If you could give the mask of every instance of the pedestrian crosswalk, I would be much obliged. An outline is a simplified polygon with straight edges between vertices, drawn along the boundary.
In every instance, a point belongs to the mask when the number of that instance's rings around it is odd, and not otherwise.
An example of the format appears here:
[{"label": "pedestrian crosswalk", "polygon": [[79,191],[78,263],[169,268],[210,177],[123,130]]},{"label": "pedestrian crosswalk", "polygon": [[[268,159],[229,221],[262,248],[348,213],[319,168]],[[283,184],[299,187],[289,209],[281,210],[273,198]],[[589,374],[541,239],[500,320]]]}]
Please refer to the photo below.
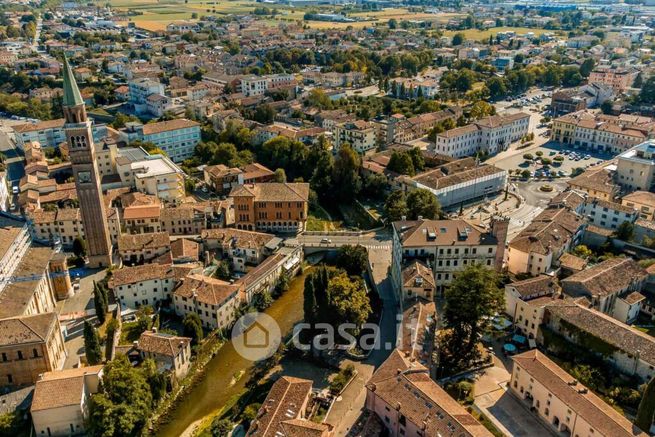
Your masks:
[{"label": "pedestrian crosswalk", "polygon": [[391,250],[391,245],[389,244],[377,244],[379,245],[371,244],[363,244],[363,246],[373,250]]}]

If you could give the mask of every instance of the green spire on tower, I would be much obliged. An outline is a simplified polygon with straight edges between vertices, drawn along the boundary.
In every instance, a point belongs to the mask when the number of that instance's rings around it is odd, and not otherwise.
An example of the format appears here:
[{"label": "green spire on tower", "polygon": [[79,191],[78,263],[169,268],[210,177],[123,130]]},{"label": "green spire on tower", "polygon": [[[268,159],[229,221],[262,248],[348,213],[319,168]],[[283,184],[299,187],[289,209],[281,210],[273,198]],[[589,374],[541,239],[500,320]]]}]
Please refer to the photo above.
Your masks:
[{"label": "green spire on tower", "polygon": [[63,105],[69,107],[80,105],[84,103],[73,73],[69,63],[66,56],[64,56],[63,86]]}]

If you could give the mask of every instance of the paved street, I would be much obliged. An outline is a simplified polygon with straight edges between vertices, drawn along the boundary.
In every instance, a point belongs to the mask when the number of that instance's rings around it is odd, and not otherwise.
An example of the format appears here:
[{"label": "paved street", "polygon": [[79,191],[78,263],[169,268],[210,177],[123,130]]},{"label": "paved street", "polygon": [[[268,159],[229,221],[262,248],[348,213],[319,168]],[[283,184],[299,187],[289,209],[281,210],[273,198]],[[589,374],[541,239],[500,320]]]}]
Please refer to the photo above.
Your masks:
[{"label": "paved street", "polygon": [[389,230],[385,229],[379,231],[359,234],[354,232],[343,232],[335,231],[323,233],[319,235],[313,235],[303,234],[298,237],[299,242],[308,247],[318,247],[333,248],[345,245],[361,245],[373,250],[386,250],[390,252],[391,248],[391,236]]},{"label": "paved street", "polygon": [[[80,316],[84,312],[93,308],[93,281],[98,281],[104,278],[106,274],[105,270],[88,271],[89,274],[80,278],[80,288],[71,298],[57,302],[57,310],[60,316],[61,322],[67,329],[67,334],[65,344],[67,356],[64,368],[73,368],[79,361],[79,356],[84,355],[83,325],[84,317]],[[76,317],[73,319],[69,319],[74,313]]]},{"label": "paved street", "polygon": [[334,432],[335,437],[346,436],[362,412],[365,402],[366,395],[365,384],[379,365],[387,358],[396,342],[396,314],[397,306],[388,275],[388,269],[391,263],[391,250],[369,250],[369,259],[373,266],[373,279],[377,284],[384,306],[380,327],[380,336],[378,340],[378,346],[364,362],[352,362],[358,372],[357,378],[346,388],[343,394],[335,403],[326,420],[329,423],[336,424]]}]

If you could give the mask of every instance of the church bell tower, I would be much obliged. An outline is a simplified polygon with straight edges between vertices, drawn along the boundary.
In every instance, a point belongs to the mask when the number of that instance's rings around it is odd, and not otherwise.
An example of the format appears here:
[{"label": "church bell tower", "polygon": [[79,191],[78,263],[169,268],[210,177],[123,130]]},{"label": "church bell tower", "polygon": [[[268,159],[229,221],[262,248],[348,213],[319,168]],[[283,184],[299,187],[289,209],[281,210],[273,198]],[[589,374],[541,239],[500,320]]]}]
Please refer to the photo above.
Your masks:
[{"label": "church bell tower", "polygon": [[65,57],[63,75],[63,110],[66,122],[64,128],[66,134],[70,157],[86,240],[89,268],[108,267],[112,265],[112,248],[110,240],[107,216],[102,192],[91,127],[91,123],[87,117],[85,106],[72,71],[67,59]]}]

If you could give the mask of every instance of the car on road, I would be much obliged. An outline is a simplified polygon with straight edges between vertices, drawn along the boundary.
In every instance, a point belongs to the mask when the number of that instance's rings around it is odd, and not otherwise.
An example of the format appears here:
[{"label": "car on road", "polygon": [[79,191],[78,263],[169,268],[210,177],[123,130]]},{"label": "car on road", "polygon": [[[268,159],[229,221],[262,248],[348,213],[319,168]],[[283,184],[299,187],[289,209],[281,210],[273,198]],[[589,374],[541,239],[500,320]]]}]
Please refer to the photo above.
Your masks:
[{"label": "car on road", "polygon": [[327,238],[322,238],[320,242],[320,244],[330,244],[332,243],[331,239]]},{"label": "car on road", "polygon": [[15,194],[19,194],[19,187],[17,186],[13,186],[12,189],[12,194],[17,195]]}]

